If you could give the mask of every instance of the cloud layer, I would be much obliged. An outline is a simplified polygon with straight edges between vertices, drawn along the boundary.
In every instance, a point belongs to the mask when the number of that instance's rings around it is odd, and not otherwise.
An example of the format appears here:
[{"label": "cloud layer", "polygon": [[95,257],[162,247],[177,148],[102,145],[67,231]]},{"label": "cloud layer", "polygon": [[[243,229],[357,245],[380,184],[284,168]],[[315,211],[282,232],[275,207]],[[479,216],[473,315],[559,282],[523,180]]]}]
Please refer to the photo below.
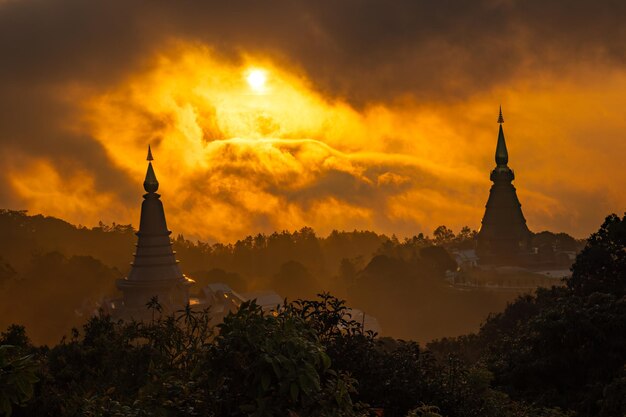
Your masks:
[{"label": "cloud layer", "polygon": [[[619,186],[626,180],[620,155],[626,154],[624,117],[626,5],[608,0],[559,2],[498,0],[472,2],[382,1],[207,2],[38,0],[0,1],[0,160],[5,168],[0,175],[0,206],[32,209],[89,225],[102,220],[136,223],[145,145],[152,142],[171,229],[199,238],[232,240],[248,233],[310,225],[324,233],[333,228],[367,228],[404,235],[431,230],[439,224],[478,226],[488,191],[496,129],[497,104],[504,104],[507,137],[521,201],[531,228],[561,230],[583,236],[593,230],[607,212],[624,210],[626,200]],[[243,72],[252,65],[268,69],[271,91],[262,97],[247,92]]]}]

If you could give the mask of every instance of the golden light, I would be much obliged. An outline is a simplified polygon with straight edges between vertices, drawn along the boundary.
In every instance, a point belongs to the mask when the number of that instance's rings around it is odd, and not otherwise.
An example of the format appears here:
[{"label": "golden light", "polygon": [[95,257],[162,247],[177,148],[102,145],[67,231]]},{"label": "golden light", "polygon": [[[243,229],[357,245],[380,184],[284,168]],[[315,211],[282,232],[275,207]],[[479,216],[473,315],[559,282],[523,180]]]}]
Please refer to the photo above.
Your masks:
[{"label": "golden light", "polygon": [[253,69],[248,72],[246,79],[251,89],[256,92],[260,93],[264,92],[266,88],[267,74],[265,70],[259,69]]},{"label": "golden light", "polygon": [[[325,97],[299,70],[278,66],[263,57],[251,56],[238,63],[221,60],[208,50],[184,43],[155,58],[154,65],[132,75],[104,94],[84,97],[84,120],[76,128],[97,139],[120,169],[136,180],[139,193],[145,169],[145,144],[156,141],[157,175],[161,182],[170,228],[193,238],[231,242],[254,231],[294,230],[310,224],[321,236],[333,230],[371,229],[390,234],[401,229],[405,233],[427,232],[444,223],[456,231],[466,224],[476,228],[483,212],[497,133],[487,121],[493,119],[493,104],[503,92],[490,92],[455,105],[405,103],[372,105],[359,109],[342,99]],[[515,155],[515,167],[526,167],[518,188],[532,229],[551,228],[582,235],[588,231],[579,226],[558,220],[571,208],[561,202],[560,177],[546,183],[544,176],[552,166],[551,150],[541,139],[549,132],[561,148],[568,148],[568,157],[559,162],[577,188],[565,191],[572,194],[593,188],[596,180],[603,175],[603,152],[595,150],[593,142],[572,148],[570,138],[585,139],[594,135],[562,131],[565,122],[587,112],[589,94],[598,99],[604,80],[599,80],[580,93],[573,93],[573,81],[568,79],[550,87],[541,96],[533,89],[507,86],[507,103],[531,102],[536,111],[520,120],[521,112],[510,117],[511,155]],[[92,184],[82,187],[84,180],[62,181],[64,173],[54,171],[54,166],[24,168],[15,164],[12,187],[31,209],[85,224],[97,224],[106,208],[110,221],[137,222],[139,206],[113,194],[94,193]],[[546,126],[538,121],[554,104],[553,93],[567,100],[567,116]],[[626,86],[626,74],[611,81],[623,89],[612,87],[611,103],[618,103]],[[598,155],[585,166],[587,174],[578,176],[577,166],[586,159],[581,154]],[[584,120],[584,132],[595,132],[601,124],[597,119]],[[616,181],[610,204],[623,196]],[[76,195],[74,199],[52,195],[50,190]],[[97,205],[86,205],[96,194],[100,199]],[[460,121],[452,126],[449,121],[452,115]],[[40,178],[55,178],[44,186]],[[462,139],[469,132],[474,140]]]},{"label": "golden light", "polygon": [[[411,171],[416,170],[425,176],[459,177],[463,147],[457,144],[454,155],[428,138],[435,137],[456,143],[457,136],[435,112],[421,109],[417,115],[414,108],[393,109],[378,105],[359,112],[345,101],[325,98],[302,75],[263,61],[264,65],[255,64],[259,58],[250,58],[240,66],[220,60],[205,50],[183,45],[168,59],[160,59],[148,71],[135,74],[115,90],[92,98],[86,107],[87,122],[92,134],[133,178],[143,178],[145,166],[137,163],[145,154],[143,143],[154,137],[162,138],[158,148],[158,176],[162,184],[168,184],[167,200],[170,226],[188,235],[224,241],[233,241],[258,228],[258,217],[269,218],[269,226],[261,231],[296,229],[303,224],[312,224],[321,235],[335,228],[391,230],[397,218],[427,230],[444,217],[450,226],[459,228],[451,219],[481,218],[482,196],[472,203],[452,204],[439,190],[410,189]],[[362,205],[330,194],[302,203],[287,196],[316,185],[326,175],[354,178],[354,183],[363,184],[374,194],[375,202]],[[462,179],[471,183],[484,179],[483,173],[464,164]],[[485,148],[490,155],[494,135],[487,131]],[[193,178],[205,178],[197,188],[188,187]],[[188,212],[198,213],[192,222],[182,220]],[[167,120],[155,129],[150,120]],[[128,157],[128,148],[137,149],[134,157]],[[394,138],[394,149],[390,150],[387,138]],[[138,144],[137,137],[150,137]],[[377,217],[382,210],[387,216]],[[414,210],[416,201],[421,209]],[[119,103],[133,104],[121,107]]]}]

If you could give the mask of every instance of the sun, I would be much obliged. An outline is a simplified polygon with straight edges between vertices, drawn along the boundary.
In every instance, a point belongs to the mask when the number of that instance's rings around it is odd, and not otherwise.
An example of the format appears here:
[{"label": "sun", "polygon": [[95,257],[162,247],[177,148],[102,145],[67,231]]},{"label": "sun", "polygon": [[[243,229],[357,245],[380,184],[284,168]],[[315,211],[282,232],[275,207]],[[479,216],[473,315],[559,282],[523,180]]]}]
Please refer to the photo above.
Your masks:
[{"label": "sun", "polygon": [[250,69],[246,78],[248,84],[253,91],[257,93],[261,93],[265,91],[266,87],[267,77],[267,72],[262,69]]}]

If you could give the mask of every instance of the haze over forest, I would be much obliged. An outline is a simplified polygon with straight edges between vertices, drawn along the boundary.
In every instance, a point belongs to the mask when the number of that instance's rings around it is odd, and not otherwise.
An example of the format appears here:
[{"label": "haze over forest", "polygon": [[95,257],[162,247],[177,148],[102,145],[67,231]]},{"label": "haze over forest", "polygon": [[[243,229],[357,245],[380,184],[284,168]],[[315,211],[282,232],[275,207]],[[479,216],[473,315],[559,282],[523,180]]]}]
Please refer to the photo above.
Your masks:
[{"label": "haze over forest", "polygon": [[[231,245],[194,243],[180,235],[173,241],[183,272],[196,281],[192,294],[211,282],[224,282],[237,291],[274,290],[290,300],[313,297],[318,293],[326,291],[348,300],[350,306],[361,309],[378,319],[385,335],[425,342],[435,338],[459,335],[477,330],[488,314],[497,312],[524,290],[494,291],[484,290],[460,291],[449,286],[444,273],[457,267],[450,250],[474,247],[474,234],[468,229],[455,234],[444,228],[432,235],[402,240],[368,231],[334,232],[327,236],[317,236],[314,230],[305,228],[298,231],[250,236]],[[22,212],[0,211],[0,329],[16,322],[26,325],[33,340],[39,343],[54,343],[97,311],[104,298],[116,296],[115,280],[127,276],[136,241],[135,230],[129,225],[101,225],[92,229],[78,228],[59,219],[28,215]],[[554,246],[559,250],[578,250],[583,243],[566,235],[546,232],[534,236],[536,246]],[[537,276],[529,278],[537,285],[561,284],[559,280],[537,280]],[[522,274],[521,279],[530,279]]]},{"label": "haze over forest", "polygon": [[[497,293],[479,292],[472,295],[449,289],[443,279],[445,270],[457,267],[445,249],[431,247],[434,242],[419,240],[400,242],[372,232],[336,232],[325,238],[318,238],[312,229],[304,229],[292,233],[288,232],[251,236],[232,245],[193,243],[180,236],[173,242],[184,273],[196,281],[193,292],[211,282],[224,282],[237,291],[272,290],[289,299],[314,297],[318,292],[327,291],[354,301],[353,306],[367,309],[368,313],[378,316],[388,335],[425,340],[475,330],[487,314],[501,310],[517,293]],[[103,226],[92,229],[79,229],[61,220],[39,216],[30,217],[19,212],[3,212],[0,216],[1,265],[0,282],[0,329],[14,322],[27,325],[35,342],[53,343],[96,311],[103,298],[116,295],[115,280],[128,275],[136,238],[131,226]],[[466,235],[458,241],[460,245],[471,243]]]}]

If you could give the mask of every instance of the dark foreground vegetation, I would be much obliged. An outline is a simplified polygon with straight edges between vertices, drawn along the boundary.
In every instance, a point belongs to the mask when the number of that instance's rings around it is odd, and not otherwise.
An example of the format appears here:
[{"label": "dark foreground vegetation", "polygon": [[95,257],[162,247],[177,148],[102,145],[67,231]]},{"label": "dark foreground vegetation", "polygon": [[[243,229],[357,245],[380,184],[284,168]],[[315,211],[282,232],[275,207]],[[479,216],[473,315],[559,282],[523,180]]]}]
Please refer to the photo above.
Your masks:
[{"label": "dark foreground vegetation", "polygon": [[210,327],[208,312],[181,311],[172,316],[160,316],[158,304],[151,304],[155,319],[148,323],[116,323],[106,316],[91,317],[82,329],[52,348],[31,346],[23,327],[11,326],[0,336],[0,355],[0,410],[18,416],[364,416],[381,409],[387,417],[408,416],[544,417],[581,416],[617,417],[626,415],[626,219],[611,215],[590,239],[573,266],[573,276],[564,286],[538,290],[535,295],[521,296],[501,313],[488,318],[478,333],[451,339],[438,340],[424,347],[412,342],[377,337],[362,331],[360,324],[350,320],[343,302],[325,293],[311,301],[297,301],[282,306],[275,314],[265,313],[253,303],[246,303],[216,328]]},{"label": "dark foreground vegetation", "polygon": [[[232,244],[192,242],[179,235],[173,242],[183,272],[197,282],[196,290],[210,282],[223,282],[240,292],[272,289],[288,299],[309,299],[321,292],[329,292],[378,319],[385,334],[402,338],[425,341],[446,336],[454,336],[476,331],[488,313],[500,311],[518,295],[514,292],[460,291],[450,288],[445,279],[445,270],[457,268],[450,252],[473,247],[475,232],[466,227],[456,233],[441,225],[429,236],[420,235],[401,240],[369,231],[333,232],[325,237],[317,236],[311,228],[249,236]],[[79,327],[97,310],[101,298],[115,294],[115,280],[127,275],[136,241],[135,230],[129,225],[101,225],[93,228],[77,227],[58,219],[39,215],[31,216],[22,211],[0,210],[0,330],[15,322],[24,323],[34,343],[55,343],[73,326]],[[533,246],[544,249],[546,261],[550,262],[553,248],[559,251],[577,251],[582,243],[563,233],[540,232],[533,236]]]}]

